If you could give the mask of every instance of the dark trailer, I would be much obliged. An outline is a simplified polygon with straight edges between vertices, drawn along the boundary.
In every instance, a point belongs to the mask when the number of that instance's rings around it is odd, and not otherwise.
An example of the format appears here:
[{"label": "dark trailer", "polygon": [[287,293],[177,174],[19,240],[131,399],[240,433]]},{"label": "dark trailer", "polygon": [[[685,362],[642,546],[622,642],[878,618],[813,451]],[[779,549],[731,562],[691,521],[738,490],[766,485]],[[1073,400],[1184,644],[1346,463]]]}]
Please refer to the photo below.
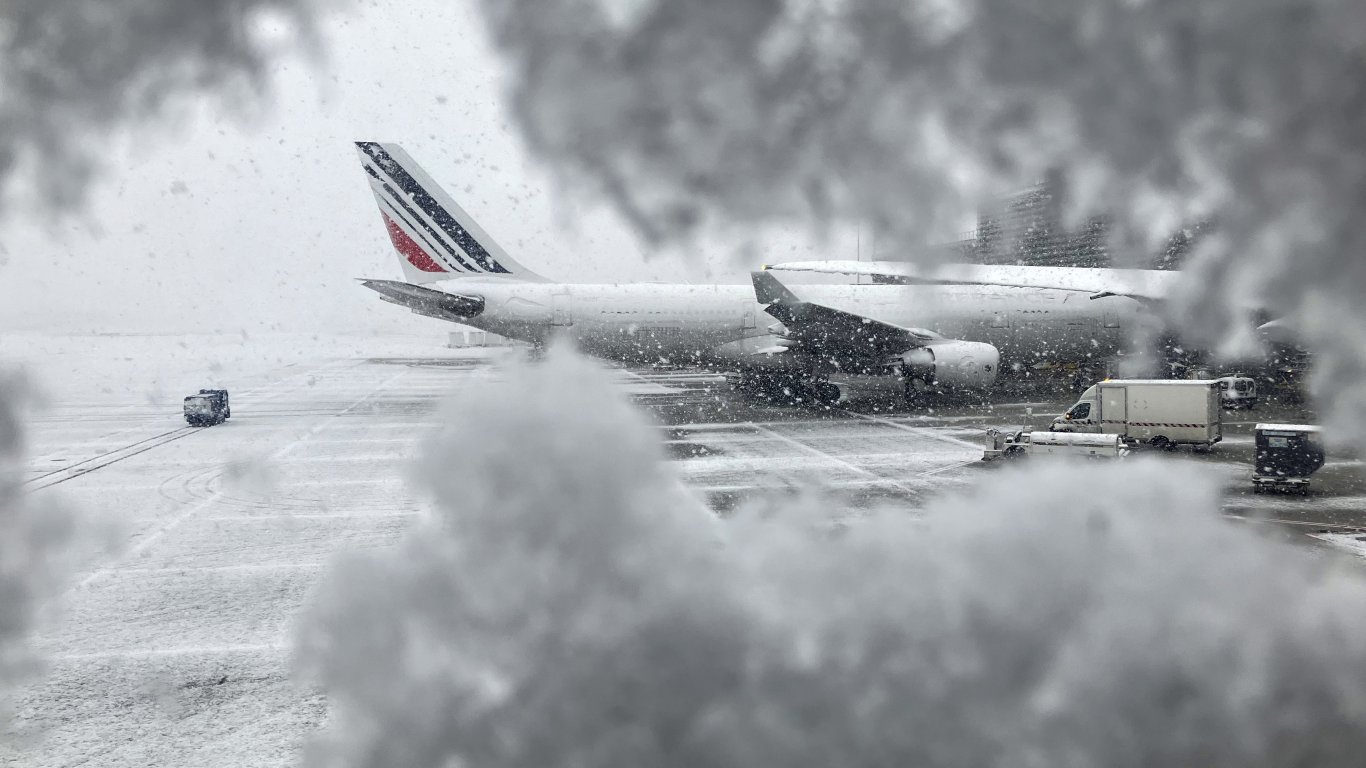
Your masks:
[{"label": "dark trailer", "polygon": [[1256,449],[1253,482],[1257,493],[1269,488],[1295,488],[1303,491],[1309,484],[1309,477],[1325,464],[1325,456],[1321,436],[1321,428],[1317,426],[1284,424],[1257,424],[1255,430],[1255,443]]}]

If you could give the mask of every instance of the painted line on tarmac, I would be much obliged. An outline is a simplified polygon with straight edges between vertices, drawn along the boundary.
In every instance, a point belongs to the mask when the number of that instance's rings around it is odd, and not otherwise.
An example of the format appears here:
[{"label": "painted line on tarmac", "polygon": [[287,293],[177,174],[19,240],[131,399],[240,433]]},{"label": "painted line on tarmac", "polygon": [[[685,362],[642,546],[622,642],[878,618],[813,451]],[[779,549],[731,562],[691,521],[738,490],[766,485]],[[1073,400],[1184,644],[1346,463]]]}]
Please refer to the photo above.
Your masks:
[{"label": "painted line on tarmac", "polygon": [[975,443],[941,434],[934,429],[922,427],[913,427],[884,418],[871,416],[851,411],[840,409],[844,413],[859,419],[881,424],[914,434],[935,439],[956,445],[971,448],[977,451],[983,450],[983,446],[979,443]]},{"label": "painted line on tarmac", "polygon": [[291,647],[285,644],[241,644],[234,645],[115,650],[78,653],[59,653],[46,656],[47,660],[60,662],[67,661],[99,660],[124,658],[133,659],[200,655],[229,655],[247,653],[253,654],[268,653],[282,653],[290,651]]},{"label": "painted line on tarmac", "polygon": [[367,512],[345,511],[333,513],[294,513],[284,511],[274,514],[260,514],[210,515],[199,518],[203,522],[257,522],[264,521],[277,522],[281,520],[331,520],[354,519],[409,519],[423,517],[428,514],[421,511],[399,511]]},{"label": "painted line on tarmac", "polygon": [[778,439],[795,447],[804,452],[846,468],[856,473],[873,479],[884,485],[890,486],[917,496],[921,491],[906,486],[901,483],[849,462],[835,455],[820,450],[788,436],[783,435],[775,431],[752,422],[744,423],[756,431]]},{"label": "painted line on tarmac", "polygon": [[237,564],[212,566],[198,565],[126,568],[119,569],[119,576],[131,575],[144,576],[175,575],[241,572],[284,571],[305,571],[322,570],[328,566],[328,561],[305,563],[283,563]]},{"label": "painted line on tarmac", "polygon": [[1322,529],[1326,531],[1360,531],[1366,534],[1366,528],[1359,524],[1332,523],[1301,520],[1295,520],[1272,517],[1247,515],[1229,512],[1225,512],[1222,516],[1227,519],[1256,524],[1277,524]]},{"label": "painted line on tarmac", "polygon": [[1332,547],[1337,551],[1346,553],[1356,557],[1366,559],[1366,545],[1361,541],[1361,537],[1353,533],[1308,533],[1308,537],[1324,543]]},{"label": "painted line on tarmac", "polygon": [[971,465],[977,464],[981,462],[980,458],[965,460],[938,468],[919,473],[914,477],[925,477],[943,473],[962,468]]}]

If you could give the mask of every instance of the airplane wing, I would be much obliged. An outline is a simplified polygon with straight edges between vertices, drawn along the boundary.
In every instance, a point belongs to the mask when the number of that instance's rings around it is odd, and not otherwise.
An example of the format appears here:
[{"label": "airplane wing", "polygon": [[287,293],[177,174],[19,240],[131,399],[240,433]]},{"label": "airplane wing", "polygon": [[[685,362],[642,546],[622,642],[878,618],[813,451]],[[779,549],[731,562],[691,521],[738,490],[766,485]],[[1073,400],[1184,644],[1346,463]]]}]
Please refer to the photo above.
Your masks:
[{"label": "airplane wing", "polygon": [[808,261],[765,265],[764,270],[869,276],[886,282],[905,283],[979,285],[1076,291],[1089,294],[1094,299],[1112,296],[1123,296],[1144,301],[1162,301],[1171,294],[1175,281],[1180,279],[1180,272],[1152,270],[956,264],[926,266],[903,262],[869,261]]},{"label": "airplane wing", "polygon": [[785,327],[785,344],[780,347],[783,352],[818,357],[842,371],[879,372],[900,363],[900,356],[907,351],[943,339],[940,335],[929,330],[903,327],[802,300],[768,271],[752,272],[757,302],[765,305],[765,310]]},{"label": "airplane wing", "polygon": [[484,298],[480,296],[463,296],[397,281],[370,279],[363,279],[361,284],[379,293],[384,301],[408,308],[415,314],[456,322],[477,316],[483,312],[485,304]]}]

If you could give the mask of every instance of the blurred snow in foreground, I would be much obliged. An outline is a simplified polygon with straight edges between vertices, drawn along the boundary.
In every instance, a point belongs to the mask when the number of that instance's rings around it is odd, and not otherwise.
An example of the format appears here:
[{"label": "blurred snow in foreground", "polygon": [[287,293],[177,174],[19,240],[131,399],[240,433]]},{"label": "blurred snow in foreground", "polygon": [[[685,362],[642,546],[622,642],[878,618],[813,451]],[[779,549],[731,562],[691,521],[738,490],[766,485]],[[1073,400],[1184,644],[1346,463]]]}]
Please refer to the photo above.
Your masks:
[{"label": "blurred snow in foreground", "polygon": [[8,721],[7,698],[13,685],[31,674],[37,666],[31,647],[33,629],[55,595],[59,593],[75,552],[76,517],[49,499],[39,501],[30,497],[22,485],[26,443],[23,425],[32,401],[26,379],[12,371],[0,371],[0,721]]},{"label": "blurred snow in foreground", "polygon": [[5,74],[5,89],[0,94],[0,211],[43,209],[68,213],[79,207],[108,147],[108,131],[123,124],[184,115],[185,103],[197,92],[221,98],[240,111],[249,111],[266,89],[269,69],[285,51],[316,44],[315,15],[329,0],[119,0],[116,4],[86,0],[11,0],[0,7],[0,70]]},{"label": "blurred snow in foreground", "polygon": [[512,65],[515,120],[533,150],[570,180],[592,183],[647,236],[674,241],[723,225],[745,230],[858,221],[874,224],[888,253],[911,257],[926,243],[951,241],[961,220],[984,199],[1033,184],[1057,168],[1072,191],[1064,203],[1075,222],[1102,210],[1112,215],[1119,266],[1144,264],[1179,228],[1207,218],[1217,221],[1216,234],[1203,240],[1188,269],[1193,278],[1170,312],[1187,342],[1243,352],[1256,342],[1252,329],[1270,317],[1288,320],[1318,354],[1317,386],[1330,430],[1366,446],[1366,231],[1366,4],[1355,0],[964,0],[695,0],[482,0],[494,37]]},{"label": "blurred snow in foreground", "polygon": [[389,552],[350,555],[330,576],[298,632],[297,664],[330,694],[334,716],[306,763],[319,766],[704,765],[1357,765],[1366,737],[1366,579],[1222,520],[1210,482],[1169,462],[1133,461],[1106,467],[1054,466],[993,475],[971,496],[941,499],[919,514],[892,506],[843,530],[820,532],[833,511],[812,498],[719,522],[681,494],[650,424],[617,396],[598,367],[562,350],[461,396],[415,471],[442,511]]}]

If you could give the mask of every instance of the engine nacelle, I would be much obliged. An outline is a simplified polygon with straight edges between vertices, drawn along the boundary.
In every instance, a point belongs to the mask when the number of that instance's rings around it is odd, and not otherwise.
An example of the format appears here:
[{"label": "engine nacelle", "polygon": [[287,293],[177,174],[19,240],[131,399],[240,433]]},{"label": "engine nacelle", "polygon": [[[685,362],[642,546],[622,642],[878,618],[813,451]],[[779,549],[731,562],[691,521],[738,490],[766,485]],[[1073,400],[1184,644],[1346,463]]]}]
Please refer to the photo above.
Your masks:
[{"label": "engine nacelle", "polygon": [[1000,354],[997,348],[987,343],[963,341],[945,341],[914,349],[903,355],[903,373],[907,379],[919,380],[930,386],[949,389],[986,389],[996,381],[999,369]]}]

